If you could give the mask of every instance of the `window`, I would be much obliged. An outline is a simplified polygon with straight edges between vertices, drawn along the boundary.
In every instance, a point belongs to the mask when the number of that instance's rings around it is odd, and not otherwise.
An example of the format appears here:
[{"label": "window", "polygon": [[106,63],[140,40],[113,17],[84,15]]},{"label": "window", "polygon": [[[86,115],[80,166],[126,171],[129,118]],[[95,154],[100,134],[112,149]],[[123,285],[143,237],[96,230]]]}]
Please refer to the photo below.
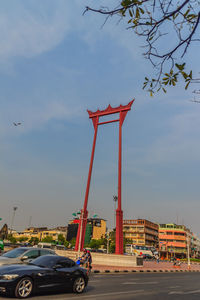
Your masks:
[{"label": "window", "polygon": [[39,255],[39,250],[32,250],[28,251],[26,254],[25,252],[25,257],[26,255],[29,259],[33,259],[38,257]]},{"label": "window", "polygon": [[16,249],[9,251],[1,256],[4,256],[2,257],[12,258],[16,258],[23,254],[26,250],[27,252],[27,249],[23,248],[16,248]]},{"label": "window", "polygon": [[46,250],[40,250],[40,255],[48,255],[51,254],[49,255],[53,254],[53,252]]},{"label": "window", "polygon": [[64,260],[58,261],[57,265],[58,264],[60,265],[64,268],[70,268],[74,266],[75,266],[75,262],[69,259]]}]

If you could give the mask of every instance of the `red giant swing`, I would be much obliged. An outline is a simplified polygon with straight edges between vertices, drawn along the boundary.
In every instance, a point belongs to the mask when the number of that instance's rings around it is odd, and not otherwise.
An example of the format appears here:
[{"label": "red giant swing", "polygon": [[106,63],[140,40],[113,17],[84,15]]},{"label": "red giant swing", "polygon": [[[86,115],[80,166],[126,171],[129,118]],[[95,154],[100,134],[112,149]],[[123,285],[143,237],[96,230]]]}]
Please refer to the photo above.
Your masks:
[{"label": "red giant swing", "polygon": [[[94,156],[96,141],[98,125],[102,125],[114,122],[119,122],[119,142],[118,165],[118,206],[116,210],[116,243],[115,254],[123,254],[123,212],[121,206],[121,173],[122,141],[122,126],[127,113],[131,109],[134,99],[124,106],[122,105],[114,108],[109,105],[105,110],[93,112],[88,110],[89,118],[92,119],[93,124],[94,128],[94,134],[92,150],[90,163],[87,184],[84,203],[83,209],[81,211],[80,219],[77,236],[76,241],[75,250],[81,252],[79,251],[83,249],[84,245],[85,234],[88,214],[87,207],[89,192],[92,171]],[[100,117],[101,117],[113,114],[118,114],[116,113],[120,114],[118,118],[113,120],[103,122],[99,122]]]}]

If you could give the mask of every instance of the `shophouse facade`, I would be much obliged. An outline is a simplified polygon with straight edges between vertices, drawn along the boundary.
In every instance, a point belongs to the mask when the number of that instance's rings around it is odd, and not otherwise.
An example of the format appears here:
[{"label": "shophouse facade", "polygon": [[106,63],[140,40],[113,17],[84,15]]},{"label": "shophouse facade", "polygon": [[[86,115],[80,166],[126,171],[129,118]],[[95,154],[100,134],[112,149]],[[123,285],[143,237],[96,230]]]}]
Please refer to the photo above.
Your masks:
[{"label": "shophouse facade", "polygon": [[23,231],[13,231],[13,238],[14,236],[17,240],[18,239],[22,237],[28,238],[26,239],[29,240],[32,238],[38,238],[40,242],[43,238],[47,237],[51,237],[51,238],[56,241],[58,238],[58,237],[60,234],[64,236],[65,239],[67,235],[67,226],[64,226],[56,228],[52,229],[48,229],[47,227],[32,227],[28,228]]},{"label": "shophouse facade", "polygon": [[164,258],[169,259],[174,257],[179,258],[185,258],[187,255],[188,248],[189,246],[189,251],[191,254],[191,238],[192,234],[190,230],[188,229],[183,225],[179,225],[172,223],[168,224],[160,224],[159,227],[159,250],[161,258],[166,259]]},{"label": "shophouse facade", "polygon": [[134,220],[123,220],[123,229],[124,237],[128,240],[129,240],[131,244],[141,246],[152,246],[156,248],[158,248],[158,232],[159,228],[158,224],[157,224],[145,219],[138,219]]}]

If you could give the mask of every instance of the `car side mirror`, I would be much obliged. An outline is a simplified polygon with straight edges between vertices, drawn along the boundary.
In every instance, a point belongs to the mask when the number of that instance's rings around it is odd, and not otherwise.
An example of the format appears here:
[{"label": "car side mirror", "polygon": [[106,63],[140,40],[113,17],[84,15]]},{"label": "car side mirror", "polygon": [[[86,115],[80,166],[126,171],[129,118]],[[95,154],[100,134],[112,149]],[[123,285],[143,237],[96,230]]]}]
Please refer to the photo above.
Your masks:
[{"label": "car side mirror", "polygon": [[24,256],[20,259],[23,261],[28,259],[28,256]]},{"label": "car side mirror", "polygon": [[63,267],[61,266],[63,265],[57,264],[53,266],[53,270],[54,268],[55,270]]}]

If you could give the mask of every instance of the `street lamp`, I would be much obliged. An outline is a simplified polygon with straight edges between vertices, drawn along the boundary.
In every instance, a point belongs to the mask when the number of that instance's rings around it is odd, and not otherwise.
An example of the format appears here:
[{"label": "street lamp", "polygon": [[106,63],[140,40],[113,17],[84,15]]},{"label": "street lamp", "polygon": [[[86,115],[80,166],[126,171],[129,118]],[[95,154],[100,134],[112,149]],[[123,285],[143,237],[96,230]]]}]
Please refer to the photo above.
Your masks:
[{"label": "street lamp", "polygon": [[116,210],[117,206],[118,196],[114,195],[113,197],[114,205],[114,228],[116,227],[116,223],[115,225],[116,220],[115,213],[116,215]]},{"label": "street lamp", "polygon": [[188,268],[189,270],[191,268],[190,263],[190,250],[189,246],[190,248],[189,241],[189,232],[186,231],[187,241],[187,254]]},{"label": "street lamp", "polygon": [[12,233],[14,221],[16,211],[18,208],[19,207],[15,206],[13,208],[13,214],[11,224],[11,230],[10,234],[12,235]]},{"label": "street lamp", "polygon": [[110,234],[111,230],[107,230],[106,234],[107,244],[107,255],[109,252],[109,248]]},{"label": "street lamp", "polygon": [[[78,247],[78,257],[80,257],[81,244],[82,230],[82,223],[83,219],[82,215],[82,211],[78,211],[77,213],[72,213],[73,217],[75,218],[79,218],[80,228],[80,235]],[[77,233],[78,235],[78,232]]]}]

